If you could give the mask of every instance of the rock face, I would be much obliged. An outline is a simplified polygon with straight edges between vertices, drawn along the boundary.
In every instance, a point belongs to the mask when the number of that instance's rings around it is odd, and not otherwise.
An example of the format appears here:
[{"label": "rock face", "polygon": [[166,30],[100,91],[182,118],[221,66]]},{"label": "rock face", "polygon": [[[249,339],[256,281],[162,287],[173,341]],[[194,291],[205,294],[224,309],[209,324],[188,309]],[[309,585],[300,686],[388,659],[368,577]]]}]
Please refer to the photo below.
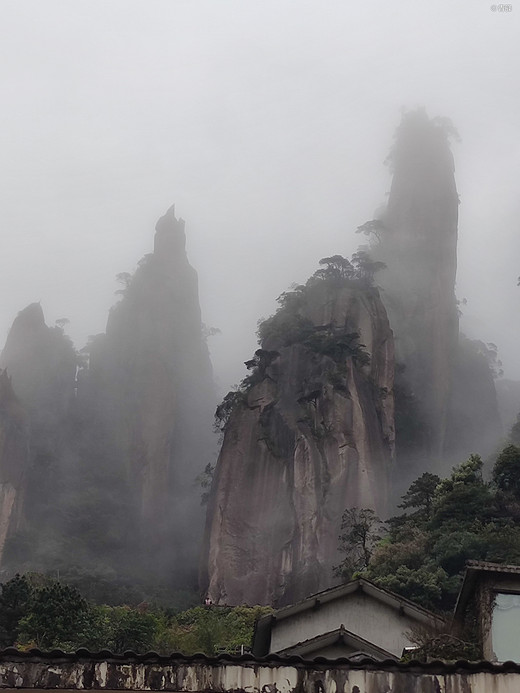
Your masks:
[{"label": "rock face", "polygon": [[[393,408],[393,338],[382,302],[376,288],[334,287],[324,280],[309,287],[297,299],[299,306],[278,335],[276,317],[284,315],[284,308],[270,320],[273,328],[265,331],[262,347],[250,363],[254,373],[246,379],[244,391],[236,393],[225,431],[209,503],[206,538],[207,571],[202,581],[214,602],[230,604],[285,604],[301,598],[333,583],[332,566],[340,561],[337,546],[342,514],[346,507],[371,507],[384,516],[387,499],[387,485],[394,453]],[[367,351],[354,339],[351,333],[358,333]],[[290,332],[292,323],[298,325],[299,335]]]},{"label": "rock face", "polygon": [[88,372],[80,389],[81,405],[89,410],[90,427],[107,445],[97,453],[110,465],[116,465],[130,513],[127,517],[144,564],[156,573],[196,567],[197,531],[202,531],[200,501],[193,480],[210,459],[213,442],[211,425],[214,402],[212,370],[201,321],[197,277],[186,256],[184,221],[176,219],[172,207],[157,223],[153,253],[143,259],[133,277],[123,276],[126,286],[122,300],[111,310],[105,335],[99,337],[92,345]]},{"label": "rock face", "polygon": [[26,414],[15,395],[7,371],[3,370],[0,374],[0,562],[7,537],[20,529],[23,519],[23,500],[25,476],[27,471],[28,461],[28,431]]}]

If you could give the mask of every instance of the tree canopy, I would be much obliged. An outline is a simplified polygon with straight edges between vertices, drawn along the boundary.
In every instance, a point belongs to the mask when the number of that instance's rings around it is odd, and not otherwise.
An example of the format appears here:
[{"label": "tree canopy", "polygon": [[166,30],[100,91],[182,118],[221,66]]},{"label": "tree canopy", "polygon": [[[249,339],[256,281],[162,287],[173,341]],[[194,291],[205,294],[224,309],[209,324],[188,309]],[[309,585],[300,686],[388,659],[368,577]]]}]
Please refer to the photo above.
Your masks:
[{"label": "tree canopy", "polygon": [[[467,560],[487,560],[502,563],[520,563],[520,448],[510,444],[498,456],[489,482],[483,477],[483,463],[479,455],[471,455],[469,459],[454,468],[449,476],[443,479],[427,472],[414,481],[402,498],[400,508],[405,511],[387,522],[388,533],[371,550],[370,559],[363,574],[381,585],[429,608],[448,611],[453,608],[459,589]],[[339,538],[339,549],[348,555],[359,553],[359,538],[342,526],[342,533]],[[358,520],[362,511],[356,511]]]},{"label": "tree canopy", "polygon": [[84,647],[93,650],[108,649],[116,654],[131,650],[137,652],[155,651],[165,655],[175,651],[190,654],[197,652],[213,655],[220,651],[233,652],[242,646],[250,647],[255,619],[273,610],[269,607],[237,607],[199,606],[180,612],[143,603],[136,607],[95,605],[85,599],[76,588],[39,574],[18,575],[1,585],[0,598],[0,647],[16,646],[21,649],[37,647],[47,650],[57,648],[69,651]]}]

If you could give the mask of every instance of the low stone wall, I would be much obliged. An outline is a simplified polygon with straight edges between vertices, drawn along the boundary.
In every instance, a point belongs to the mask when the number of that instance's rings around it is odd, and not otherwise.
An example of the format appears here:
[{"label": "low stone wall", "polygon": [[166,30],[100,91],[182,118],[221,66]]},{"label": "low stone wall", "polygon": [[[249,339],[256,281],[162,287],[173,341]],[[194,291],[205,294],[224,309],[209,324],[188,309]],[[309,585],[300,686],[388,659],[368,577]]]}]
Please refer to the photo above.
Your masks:
[{"label": "low stone wall", "polygon": [[336,660],[323,660],[306,661],[296,657],[287,658],[273,657],[262,660],[247,656],[210,658],[201,655],[161,657],[154,654],[140,656],[129,652],[119,657],[103,653],[95,654],[79,651],[74,654],[55,652],[47,654],[37,652],[19,653],[6,649],[0,656],[0,687],[7,690],[26,689],[41,691],[52,688],[66,691],[89,690],[122,691],[173,691],[191,693],[215,691],[222,693],[518,693],[520,689],[520,666],[512,663],[494,665],[488,662],[445,664],[441,662],[404,664],[388,660],[384,662]]}]

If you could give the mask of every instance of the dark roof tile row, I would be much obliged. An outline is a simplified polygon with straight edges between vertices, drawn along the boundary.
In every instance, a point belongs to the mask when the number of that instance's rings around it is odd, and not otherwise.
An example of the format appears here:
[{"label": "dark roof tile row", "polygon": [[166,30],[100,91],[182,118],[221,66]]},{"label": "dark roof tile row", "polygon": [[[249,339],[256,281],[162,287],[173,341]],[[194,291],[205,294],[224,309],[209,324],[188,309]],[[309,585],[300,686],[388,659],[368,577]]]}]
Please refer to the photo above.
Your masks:
[{"label": "dark roof tile row", "polygon": [[22,659],[46,661],[51,664],[57,660],[83,661],[90,660],[94,662],[109,661],[116,663],[153,663],[176,664],[205,663],[209,665],[224,664],[228,662],[269,666],[277,664],[313,667],[317,665],[322,665],[328,668],[338,668],[345,666],[355,669],[363,669],[387,671],[416,671],[420,673],[454,673],[458,672],[475,673],[479,672],[502,673],[520,673],[520,663],[509,661],[502,663],[495,663],[487,661],[474,661],[460,660],[453,662],[438,660],[423,662],[415,660],[404,662],[391,659],[376,661],[371,658],[353,660],[345,657],[330,659],[323,657],[307,659],[297,655],[284,656],[273,654],[259,658],[247,653],[242,655],[220,654],[216,656],[210,656],[200,653],[189,655],[174,653],[167,655],[161,655],[155,652],[139,653],[128,651],[119,654],[104,650],[92,652],[82,648],[74,652],[67,652],[57,649],[47,652],[35,648],[25,651],[10,647],[0,651],[0,661],[18,660]]}]

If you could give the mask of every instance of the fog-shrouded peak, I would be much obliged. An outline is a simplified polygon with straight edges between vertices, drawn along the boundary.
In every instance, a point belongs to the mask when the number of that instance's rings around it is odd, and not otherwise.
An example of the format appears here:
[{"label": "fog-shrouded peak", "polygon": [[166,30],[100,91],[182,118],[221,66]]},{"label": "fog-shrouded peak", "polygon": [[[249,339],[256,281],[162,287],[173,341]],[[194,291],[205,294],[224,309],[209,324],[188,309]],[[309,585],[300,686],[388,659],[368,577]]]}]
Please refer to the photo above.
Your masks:
[{"label": "fog-shrouded peak", "polygon": [[154,239],[154,254],[169,259],[182,259],[185,254],[186,235],[185,234],[185,221],[181,218],[177,219],[175,215],[175,205],[172,205],[162,217],[157,222],[155,227],[156,231]]},{"label": "fog-shrouded peak", "polygon": [[14,321],[11,329],[11,333],[13,336],[17,333],[24,331],[37,330],[45,326],[45,318],[42,306],[39,302],[33,302],[20,311]]}]

